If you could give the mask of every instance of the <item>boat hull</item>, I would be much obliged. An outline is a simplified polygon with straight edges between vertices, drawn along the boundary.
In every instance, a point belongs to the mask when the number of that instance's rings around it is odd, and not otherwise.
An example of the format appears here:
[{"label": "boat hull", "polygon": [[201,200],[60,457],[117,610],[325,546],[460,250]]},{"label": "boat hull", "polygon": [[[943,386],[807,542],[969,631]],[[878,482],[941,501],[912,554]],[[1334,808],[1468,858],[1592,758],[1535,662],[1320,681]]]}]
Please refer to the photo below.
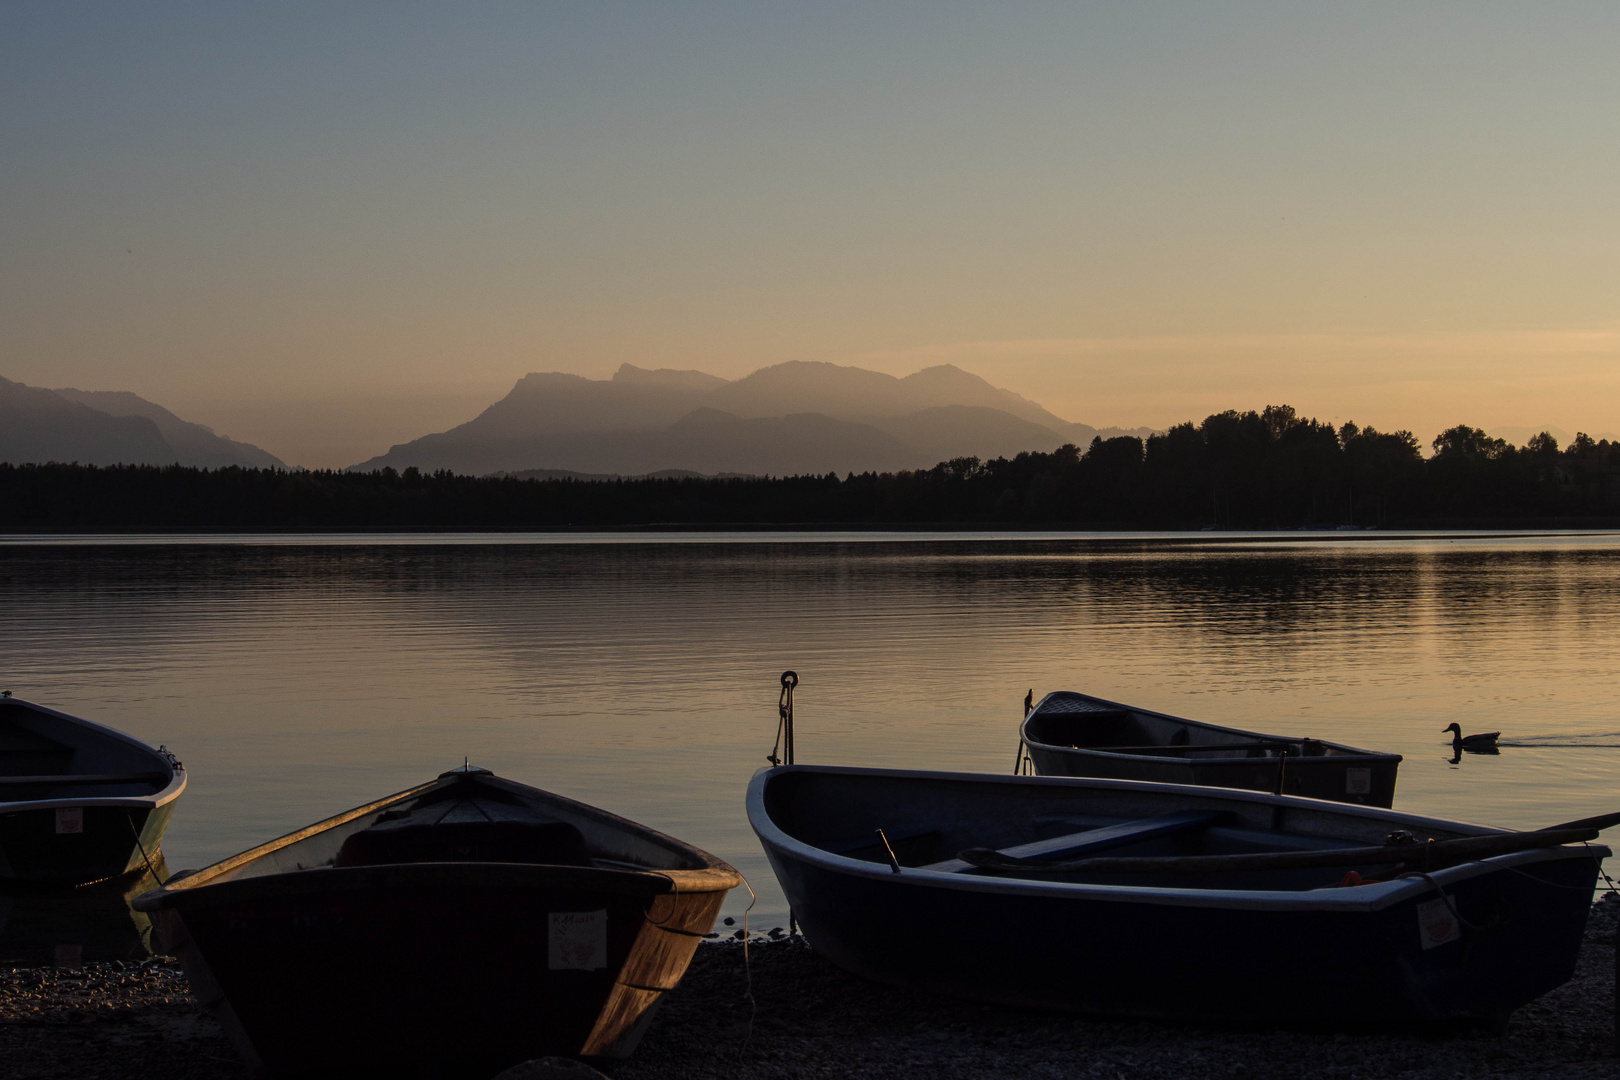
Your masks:
[{"label": "boat hull", "polygon": [[129,875],[158,863],[163,835],[187,780],[183,767],[164,747],[154,748],[124,732],[16,698],[0,698],[0,883],[10,887],[80,885]]},{"label": "boat hull", "polygon": [[87,805],[77,806],[80,832],[65,834],[58,832],[57,806],[0,812],[0,880],[16,885],[55,885],[94,882],[146,870],[148,857],[155,863],[175,804],[171,800],[153,808]]},{"label": "boat hull", "polygon": [[[632,1051],[663,992],[674,987],[718,912],[725,891],[669,895],[667,880],[655,874],[512,864],[415,864],[372,868],[314,870],[243,888],[225,884],[179,896],[156,914],[161,941],[180,957],[197,993],[223,1021],[246,1062],[281,1075],[489,1076],[516,1063],[544,1055],[623,1057]],[[583,914],[605,924],[593,955],[568,957],[556,917]]]},{"label": "boat hull", "polygon": [[1057,691],[1045,696],[1020,724],[1020,739],[1037,776],[1136,780],[1260,791],[1385,808],[1392,807],[1401,755],[1376,752],[1319,740],[1271,735],[1176,717],[1073,692]]},{"label": "boat hull", "polygon": [[663,993],[676,985],[739,875],[711,854],[606,811],[465,767],[297,831],[170,882],[132,904],[153,917],[163,947],[180,957],[199,1000],[215,1013],[249,1067],[283,1076],[487,1077],[524,1060],[551,1055],[615,1058],[631,1054]]},{"label": "boat hull", "polygon": [[[919,828],[916,807],[933,800],[945,829],[984,818],[992,795],[1026,818],[1057,803],[1049,797],[1082,793],[1202,809],[1223,801],[1250,817],[1373,818],[1362,827],[1376,831],[1401,825],[1400,815],[1293,798],[1147,784],[820,768],[808,779],[856,780],[835,797],[842,808],[797,801],[803,766],[758,773],[749,792],[749,816],[805,937],[818,952],[851,972],[881,982],[998,1004],[1094,1015],[1204,1021],[1361,1025],[1454,1020],[1501,1021],[1510,1011],[1569,980],[1573,972],[1603,848],[1528,852],[1436,870],[1432,875],[1357,887],[1278,889],[1275,883],[1245,890],[1232,880],[1210,889],[1143,880],[1141,885],[1017,878],[935,870],[934,864],[900,867],[832,853],[790,834],[847,814],[838,829],[857,836],[861,819],[891,822],[895,837]],[[775,773],[787,778],[784,794],[766,793]],[[1427,830],[1438,823],[1411,817],[1405,824]],[[872,792],[894,791],[886,804]]]},{"label": "boat hull", "polygon": [[[1032,744],[1026,748],[1037,775],[1044,776],[1135,780],[1273,792],[1278,788],[1279,768],[1277,759],[1213,758],[1193,759],[1125,755],[1084,749]],[[1348,757],[1288,758],[1283,768],[1282,785],[1284,794],[1389,808],[1393,803],[1399,758],[1366,760]]]},{"label": "boat hull", "polygon": [[1205,909],[1032,896],[1014,898],[849,878],[767,848],[768,857],[809,943],[836,965],[875,981],[1004,1005],[1096,1015],[1186,1020],[1354,1025],[1424,1020],[1497,1019],[1571,978],[1595,875],[1563,863],[1541,885],[1505,872],[1468,882],[1451,893],[1464,919],[1498,908],[1544,911],[1544,893],[1558,892],[1558,910],[1544,921],[1472,941],[1422,950],[1416,899],[1370,914]]}]

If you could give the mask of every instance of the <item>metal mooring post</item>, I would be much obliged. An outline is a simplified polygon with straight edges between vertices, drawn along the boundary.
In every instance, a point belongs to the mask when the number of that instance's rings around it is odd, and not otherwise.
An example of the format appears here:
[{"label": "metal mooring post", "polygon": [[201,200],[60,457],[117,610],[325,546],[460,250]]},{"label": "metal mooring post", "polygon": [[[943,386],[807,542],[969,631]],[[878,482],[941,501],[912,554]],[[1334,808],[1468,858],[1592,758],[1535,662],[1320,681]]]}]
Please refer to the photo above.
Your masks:
[{"label": "metal mooring post", "polygon": [[794,747],[793,712],[793,692],[799,681],[796,672],[790,670],[783,672],[781,678],[782,691],[779,701],[779,708],[783,737],[783,764],[793,764],[795,760]]}]

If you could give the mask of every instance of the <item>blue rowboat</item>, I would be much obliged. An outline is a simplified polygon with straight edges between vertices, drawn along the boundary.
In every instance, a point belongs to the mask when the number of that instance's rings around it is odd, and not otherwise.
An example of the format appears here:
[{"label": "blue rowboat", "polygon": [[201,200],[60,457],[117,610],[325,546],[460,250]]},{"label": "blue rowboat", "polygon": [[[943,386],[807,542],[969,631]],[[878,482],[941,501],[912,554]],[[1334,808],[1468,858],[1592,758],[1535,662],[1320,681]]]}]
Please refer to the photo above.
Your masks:
[{"label": "blue rowboat", "polygon": [[162,747],[155,749],[123,732],[18,699],[0,697],[0,882],[41,885],[74,885],[119,877],[157,864],[162,838],[176,802],[186,785],[186,773],[178,761]]},{"label": "blue rowboat", "polygon": [[1392,806],[1400,756],[1295,736],[1275,736],[1185,719],[1069,691],[1048,693],[1022,721],[1020,760],[1025,752],[1037,775],[1110,778],[1248,789],[1382,807]]},{"label": "blue rowboat", "polygon": [[1539,833],[1519,833],[1325,801],[1224,789],[1132,782],[784,765],[756,773],[746,795],[749,818],[809,943],[835,964],[869,979],[1000,1004],[1090,1014],[1199,1020],[1356,1024],[1453,1019],[1501,1022],[1509,1012],[1571,978],[1599,865],[1608,849],[1582,843],[1615,819],[1594,819]]}]

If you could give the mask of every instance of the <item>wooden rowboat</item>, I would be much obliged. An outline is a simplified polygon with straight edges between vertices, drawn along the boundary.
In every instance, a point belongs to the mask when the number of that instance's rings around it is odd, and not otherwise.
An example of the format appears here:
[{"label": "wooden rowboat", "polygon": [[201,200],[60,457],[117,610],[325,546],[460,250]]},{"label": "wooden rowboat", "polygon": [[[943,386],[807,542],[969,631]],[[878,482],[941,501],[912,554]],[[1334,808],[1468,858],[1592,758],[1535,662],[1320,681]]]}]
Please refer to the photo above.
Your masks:
[{"label": "wooden rowboat", "polygon": [[1061,691],[1047,694],[1025,718],[1020,729],[1023,747],[1037,775],[1128,779],[1248,789],[1382,807],[1392,806],[1400,755],[1375,752],[1309,738],[1268,735],[1175,717],[1073,692]]},{"label": "wooden rowboat", "polygon": [[250,1067],[282,1075],[489,1076],[527,1059],[550,1055],[614,1058],[631,1054],[663,993],[676,985],[739,875],[729,865],[690,845],[593,807],[473,769],[463,769],[326,820],[186,876],[135,900],[134,907],[152,914],[164,946],[180,957],[194,990],[220,1020]]},{"label": "wooden rowboat", "polygon": [[114,729],[18,699],[0,697],[0,883],[73,885],[123,876],[157,863],[163,835],[177,800],[186,786],[186,772],[174,756]]},{"label": "wooden rowboat", "polygon": [[1378,809],[1235,790],[1133,782],[783,765],[756,773],[747,794],[748,815],[809,943],[834,963],[873,980],[1001,1004],[1091,1014],[1242,1022],[1354,1024],[1454,1019],[1494,1020],[1570,979],[1604,848],[1581,844],[1620,815],[1537,833],[1516,833]]}]

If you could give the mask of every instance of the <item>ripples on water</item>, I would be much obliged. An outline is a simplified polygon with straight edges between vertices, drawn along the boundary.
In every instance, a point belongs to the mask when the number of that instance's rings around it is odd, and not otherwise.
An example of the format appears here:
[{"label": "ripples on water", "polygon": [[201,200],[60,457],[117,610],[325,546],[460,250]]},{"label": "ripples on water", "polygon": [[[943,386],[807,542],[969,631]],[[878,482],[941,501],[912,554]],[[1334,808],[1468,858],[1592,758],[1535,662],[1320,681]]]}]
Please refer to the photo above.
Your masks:
[{"label": "ripples on water", "polygon": [[[501,774],[591,802],[696,842],[738,865],[760,894],[754,925],[782,923],[786,910],[743,814],[743,789],[774,738],[778,673],[798,670],[798,757],[813,762],[1010,772],[1023,692],[1068,688],[1195,718],[1403,753],[1396,808],[1524,828],[1619,809],[1620,697],[1613,638],[1620,609],[1620,537],[1606,536],[1404,538],[761,536],[277,538],[270,542],[0,543],[8,616],[0,684],[27,698],[127,730],[180,754],[191,775],[165,845],[170,867],[195,867],[460,764],[464,756]],[[1502,730],[1503,753],[1451,761],[1443,728],[1455,719],[1466,732]]]}]

